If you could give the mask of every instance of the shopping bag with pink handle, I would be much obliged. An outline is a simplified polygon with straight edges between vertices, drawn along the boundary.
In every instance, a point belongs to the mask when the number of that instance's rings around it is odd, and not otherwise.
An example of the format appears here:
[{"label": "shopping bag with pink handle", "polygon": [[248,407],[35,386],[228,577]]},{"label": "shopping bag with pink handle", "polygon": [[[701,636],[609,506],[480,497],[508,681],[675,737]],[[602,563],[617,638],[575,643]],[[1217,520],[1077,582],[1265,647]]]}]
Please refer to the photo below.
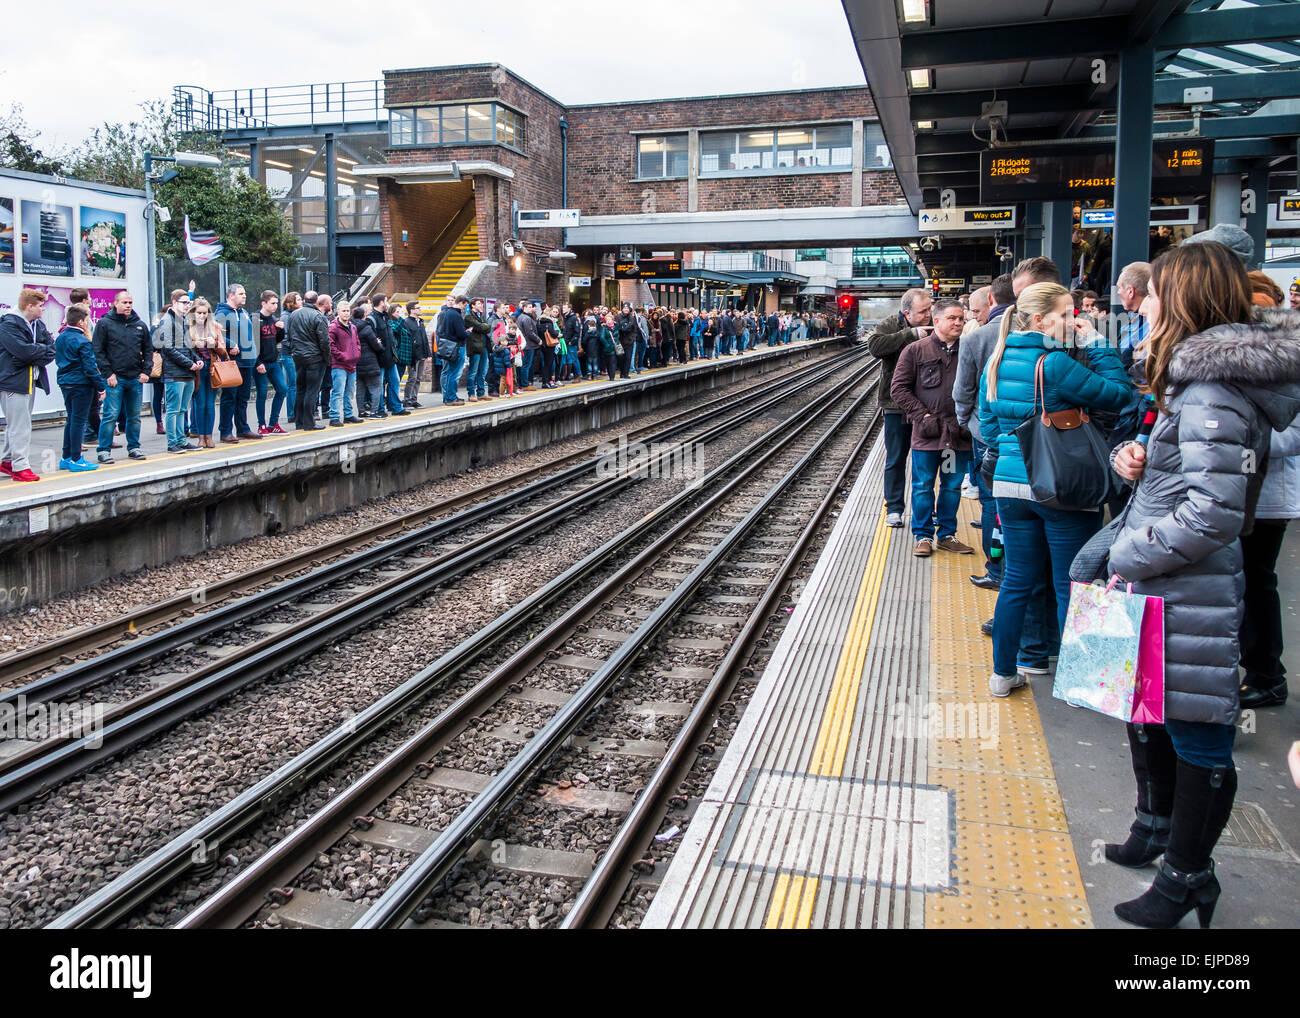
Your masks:
[{"label": "shopping bag with pink handle", "polygon": [[1133,592],[1130,584],[1119,590],[1115,576],[1108,585],[1073,583],[1052,694],[1074,705],[1085,707],[1124,721],[1140,723],[1164,723],[1163,599]]}]

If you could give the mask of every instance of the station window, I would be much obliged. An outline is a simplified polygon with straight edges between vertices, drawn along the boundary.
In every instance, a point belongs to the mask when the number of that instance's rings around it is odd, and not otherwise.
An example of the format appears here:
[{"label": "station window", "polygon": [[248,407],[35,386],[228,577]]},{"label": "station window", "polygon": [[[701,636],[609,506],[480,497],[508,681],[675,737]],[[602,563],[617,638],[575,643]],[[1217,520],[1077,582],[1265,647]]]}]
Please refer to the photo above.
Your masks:
[{"label": "station window", "polygon": [[639,138],[637,156],[637,176],[645,178],[678,177],[687,175],[688,157],[688,138],[685,133],[664,136]]},{"label": "station window", "polygon": [[795,257],[796,261],[827,261],[827,249],[800,249],[796,250]]},{"label": "station window", "polygon": [[847,124],[809,126],[793,125],[770,130],[750,130],[700,133],[701,160],[700,171],[702,176],[761,171],[798,172],[830,167],[852,167],[852,126]]},{"label": "station window", "polygon": [[869,169],[892,167],[892,158],[879,123],[875,122],[865,122],[864,127],[864,168]]},{"label": "station window", "polygon": [[391,146],[457,144],[505,144],[522,151],[524,144],[524,117],[516,111],[497,103],[476,103],[390,109],[389,136]]},{"label": "station window", "polygon": [[914,264],[906,250],[900,247],[872,247],[868,248],[854,248],[852,252],[852,277],[857,278],[881,278],[888,279],[909,278],[918,275]]}]

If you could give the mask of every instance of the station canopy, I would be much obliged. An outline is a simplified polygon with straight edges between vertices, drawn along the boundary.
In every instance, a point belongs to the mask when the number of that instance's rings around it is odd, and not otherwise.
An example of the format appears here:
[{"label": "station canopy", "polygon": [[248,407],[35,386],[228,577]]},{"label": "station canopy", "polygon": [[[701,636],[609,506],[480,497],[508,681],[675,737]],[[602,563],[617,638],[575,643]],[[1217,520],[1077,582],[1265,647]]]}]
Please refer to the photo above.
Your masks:
[{"label": "station canopy", "polygon": [[[1120,53],[1150,46],[1154,54],[1155,138],[1196,135],[1213,141],[1213,174],[1268,172],[1270,198],[1295,189],[1297,138],[1300,128],[1300,2],[1290,0],[927,0],[842,0],[848,21],[907,201],[913,210],[932,205],[939,192],[951,188],[957,205],[980,205],[981,157],[991,142],[1034,144],[1072,139],[1115,143]],[[1212,88],[1210,100],[1187,96],[1186,88]]]}]

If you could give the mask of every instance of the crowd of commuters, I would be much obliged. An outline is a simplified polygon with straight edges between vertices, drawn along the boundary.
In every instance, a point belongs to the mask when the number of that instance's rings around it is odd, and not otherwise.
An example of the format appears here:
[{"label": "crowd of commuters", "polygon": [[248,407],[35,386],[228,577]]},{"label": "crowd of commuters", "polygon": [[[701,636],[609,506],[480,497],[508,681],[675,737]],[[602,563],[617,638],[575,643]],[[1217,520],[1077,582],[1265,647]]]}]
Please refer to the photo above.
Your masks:
[{"label": "crowd of commuters", "polygon": [[[1173,927],[1193,908],[1207,925],[1220,892],[1211,855],[1231,811],[1237,785],[1231,749],[1241,709],[1281,705],[1287,696],[1276,566],[1287,522],[1300,516],[1300,284],[1287,297],[1263,272],[1248,272],[1249,236],[1235,226],[1223,226],[1161,247],[1152,261],[1125,265],[1116,275],[1113,314],[1095,284],[1070,290],[1062,283],[1089,276],[1108,253],[1087,250],[1067,274],[1046,258],[1029,258],[961,303],[908,290],[897,313],[870,333],[867,346],[881,361],[885,445],[884,509],[889,527],[904,526],[909,455],[914,555],[974,551],[955,537],[964,474],[982,505],[978,523],[987,568],[970,581],[998,593],[994,617],[980,628],[994,641],[990,693],[1001,698],[1051,669],[1067,619],[1071,581],[1114,579],[1164,603],[1165,723],[1127,725],[1136,786],[1136,817],[1126,842],[1106,846],[1107,859],[1134,868],[1162,859],[1153,884],[1142,896],[1115,907],[1120,919],[1149,928]],[[1071,504],[1063,489],[1033,487],[1017,428],[1045,417],[1062,426],[1093,428],[1110,453],[1109,465],[1098,459],[1092,504]]]},{"label": "crowd of commuters", "polygon": [[[112,462],[124,439],[127,458],[142,459],[141,422],[145,385],[151,383],[154,422],[172,454],[285,434],[288,423],[303,432],[404,415],[423,406],[419,399],[425,384],[449,407],[604,377],[627,378],[648,370],[829,335],[835,324],[823,313],[760,312],[747,309],[674,309],[625,303],[619,308],[537,304],[450,297],[431,323],[421,319],[418,302],[397,303],[382,294],[335,302],[326,294],[262,291],[253,305],[244,285],[232,283],[218,303],[196,294],[193,281],[188,288],[170,291],[168,304],[151,325],[141,318],[129,291],[117,292],[111,310],[92,324],[88,291],[75,289],[57,340],[40,320],[46,296],[38,290],[23,290],[17,312],[0,318],[0,403],[5,413],[3,473],[20,481],[40,480],[27,461],[36,388],[50,391],[49,364],[54,361],[66,409],[60,469],[79,472]],[[93,444],[94,462],[82,451]]]}]

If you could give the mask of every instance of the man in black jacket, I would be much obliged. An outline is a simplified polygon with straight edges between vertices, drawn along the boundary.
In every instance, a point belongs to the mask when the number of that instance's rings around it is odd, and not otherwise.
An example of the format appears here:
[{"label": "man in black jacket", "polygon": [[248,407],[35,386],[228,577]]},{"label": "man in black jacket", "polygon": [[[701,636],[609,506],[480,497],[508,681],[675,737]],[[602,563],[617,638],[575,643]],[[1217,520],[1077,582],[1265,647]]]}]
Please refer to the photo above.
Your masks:
[{"label": "man in black jacket", "polygon": [[295,424],[299,431],[324,430],[314,423],[315,409],[319,402],[323,377],[330,367],[331,359],[327,319],[320,308],[305,303],[290,315],[286,329],[297,377],[295,405]]},{"label": "man in black jacket", "polygon": [[419,408],[423,406],[418,399],[420,387],[424,379],[432,354],[428,331],[423,321],[418,315],[419,305],[418,300],[406,303],[405,327],[412,338],[412,359],[408,368],[404,394],[404,405],[409,408]]},{"label": "man in black jacket", "polygon": [[535,315],[536,311],[532,301],[523,301],[516,317],[517,328],[525,343],[522,358],[523,364],[520,370],[519,388],[537,388],[533,375],[534,361],[540,359],[537,353],[543,343],[537,331]]},{"label": "man in black jacket", "polygon": [[29,482],[39,481],[40,477],[31,470],[29,460],[32,410],[37,387],[49,393],[50,383],[45,366],[55,359],[55,341],[40,318],[46,299],[44,292],[25,287],[20,291],[17,301],[17,313],[9,313],[0,318],[0,407],[5,413],[6,425],[0,445],[0,472],[18,481]]},{"label": "man in black jacket", "polygon": [[391,320],[388,311],[388,299],[386,295],[381,294],[374,297],[370,319],[376,335],[383,345],[384,353],[381,364],[384,375],[385,399],[389,413],[398,416],[406,415],[411,412],[402,404],[395,336],[393,336]]},{"label": "man in black jacket", "polygon": [[620,314],[616,317],[615,326],[623,352],[618,358],[618,364],[620,377],[625,379],[629,377],[630,360],[635,349],[635,345],[638,335],[636,320],[630,303],[624,302]]},{"label": "man in black jacket", "polygon": [[914,287],[902,295],[898,314],[882,321],[868,339],[868,348],[871,354],[881,360],[882,366],[878,398],[883,415],[886,451],[884,474],[884,492],[888,527],[902,528],[905,505],[907,461],[911,443],[911,428],[901,410],[890,394],[893,371],[904,348],[918,339],[929,335],[931,316],[931,297],[927,291]]},{"label": "man in black jacket", "polygon": [[467,302],[465,296],[458,295],[451,297],[451,302],[441,313],[438,320],[437,335],[438,344],[437,355],[443,360],[442,373],[442,389],[444,406],[461,406],[465,401],[458,398],[459,379],[466,362],[466,351],[470,338],[463,316]]},{"label": "man in black jacket", "polygon": [[153,344],[149,326],[133,311],[133,297],[128,291],[121,291],[115,296],[113,310],[99,319],[91,339],[99,369],[108,386],[102,408],[97,450],[98,462],[112,463],[111,449],[114,425],[123,407],[126,413],[126,439],[129,458],[142,460],[146,458],[140,447],[140,419],[143,384],[147,382],[152,364]]}]

